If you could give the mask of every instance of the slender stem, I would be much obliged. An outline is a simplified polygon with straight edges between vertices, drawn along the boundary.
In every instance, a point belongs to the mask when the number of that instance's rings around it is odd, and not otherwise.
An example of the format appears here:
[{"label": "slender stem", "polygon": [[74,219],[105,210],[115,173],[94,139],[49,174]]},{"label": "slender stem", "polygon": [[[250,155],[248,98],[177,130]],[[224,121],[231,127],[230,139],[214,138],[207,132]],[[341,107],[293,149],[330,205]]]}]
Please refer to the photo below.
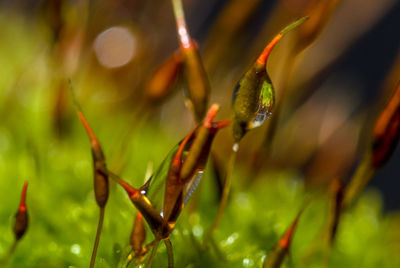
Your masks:
[{"label": "slender stem", "polygon": [[128,260],[125,267],[128,268],[131,263],[132,263],[136,256],[134,254],[133,250],[131,250],[127,258]]},{"label": "slender stem", "polygon": [[192,44],[191,38],[186,23],[184,15],[184,12],[182,4],[182,0],[172,0],[173,10],[176,22],[177,31],[180,43],[183,48],[189,48],[193,45]]},{"label": "slender stem", "polygon": [[100,212],[98,225],[96,235],[94,246],[91,258],[90,267],[90,268],[94,268],[97,252],[98,247],[101,233],[104,220],[104,217],[105,207],[100,207]]},{"label": "slender stem", "polygon": [[160,240],[156,240],[153,246],[153,248],[149,259],[145,267],[148,268],[150,268],[154,259],[154,258],[156,254],[159,243]]},{"label": "slender stem", "polygon": [[120,185],[124,183],[124,181],[116,174],[108,169],[102,169],[101,171],[111,178],[113,180],[119,184],[120,184]]},{"label": "slender stem", "polygon": [[164,242],[166,246],[168,258],[168,268],[174,268],[174,263],[173,248],[171,242],[169,238],[165,239],[164,238]]},{"label": "slender stem", "polygon": [[236,144],[235,144],[228,163],[225,180],[219,208],[216,217],[207,234],[205,238],[204,243],[208,242],[208,241],[212,235],[212,234],[217,227],[224,213],[228,198],[230,189],[231,179],[233,171],[237,153],[238,149],[238,145]]},{"label": "slender stem", "polygon": [[326,243],[323,250],[323,257],[321,267],[324,268],[328,268],[330,256],[331,254],[332,245],[330,243]]},{"label": "slender stem", "polygon": [[375,169],[372,167],[371,162],[372,155],[370,153],[366,153],[361,163],[358,167],[354,175],[351,179],[349,185],[346,187],[344,201],[344,207],[347,207],[351,205],[365,187],[375,173]]},{"label": "slender stem", "polygon": [[14,240],[13,244],[10,247],[8,251],[4,257],[0,261],[0,265],[2,268],[4,264],[5,265],[13,254],[14,253],[18,243],[18,240]]}]

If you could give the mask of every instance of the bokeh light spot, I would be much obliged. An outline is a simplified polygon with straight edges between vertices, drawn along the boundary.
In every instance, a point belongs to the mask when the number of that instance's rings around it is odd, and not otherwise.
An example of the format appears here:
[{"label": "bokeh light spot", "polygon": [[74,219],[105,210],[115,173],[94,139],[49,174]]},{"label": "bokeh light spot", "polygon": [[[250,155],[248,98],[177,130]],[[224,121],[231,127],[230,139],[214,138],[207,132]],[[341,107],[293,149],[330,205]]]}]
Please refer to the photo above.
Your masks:
[{"label": "bokeh light spot", "polygon": [[107,29],[98,35],[95,40],[93,45],[96,56],[98,60],[101,65],[107,68],[115,68],[120,67],[125,65],[131,61],[135,54],[136,46],[136,41],[135,37],[132,32],[128,29],[124,27],[119,26],[115,26]]}]

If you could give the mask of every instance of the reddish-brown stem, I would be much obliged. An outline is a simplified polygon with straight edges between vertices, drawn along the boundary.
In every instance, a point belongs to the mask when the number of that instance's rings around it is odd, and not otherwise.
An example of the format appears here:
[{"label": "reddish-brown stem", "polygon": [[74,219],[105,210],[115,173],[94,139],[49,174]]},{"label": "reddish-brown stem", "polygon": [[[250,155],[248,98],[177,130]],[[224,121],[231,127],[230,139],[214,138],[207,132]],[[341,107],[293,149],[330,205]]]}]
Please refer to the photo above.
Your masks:
[{"label": "reddish-brown stem", "polygon": [[99,143],[96,136],[95,135],[93,131],[87,121],[82,112],[83,111],[77,111],[78,115],[87,133],[91,142],[92,147],[97,149],[98,148],[100,147]]},{"label": "reddish-brown stem", "polygon": [[14,240],[13,244],[10,247],[8,251],[4,257],[0,260],[0,267],[2,267],[6,265],[10,258],[13,254],[17,246],[18,242],[18,240]]},{"label": "reddish-brown stem", "polygon": [[168,268],[173,268],[174,266],[174,265],[173,248],[170,239],[166,238],[168,239],[164,239],[164,242],[167,250],[168,262]]},{"label": "reddish-brown stem", "polygon": [[227,204],[229,193],[232,175],[238,149],[238,144],[234,144],[232,153],[231,154],[226,171],[225,181],[224,183],[223,190],[220,203],[218,210],[217,215],[213,223],[208,231],[204,240],[204,244],[208,243],[208,240],[211,238],[214,231],[217,227],[220,221],[221,220]]},{"label": "reddish-brown stem", "polygon": [[91,268],[93,268],[95,264],[96,257],[101,233],[104,220],[105,207],[100,207],[100,212],[98,225],[96,234],[95,241],[91,258],[90,267]]},{"label": "reddish-brown stem", "polygon": [[181,47],[184,49],[188,49],[193,47],[194,43],[191,38],[186,23],[184,15],[184,13],[181,0],[172,0],[173,9],[175,17],[176,22],[176,26],[179,39]]},{"label": "reddish-brown stem", "polygon": [[157,251],[160,240],[156,240],[154,243],[150,257],[145,267],[148,268],[152,267],[151,266]]}]

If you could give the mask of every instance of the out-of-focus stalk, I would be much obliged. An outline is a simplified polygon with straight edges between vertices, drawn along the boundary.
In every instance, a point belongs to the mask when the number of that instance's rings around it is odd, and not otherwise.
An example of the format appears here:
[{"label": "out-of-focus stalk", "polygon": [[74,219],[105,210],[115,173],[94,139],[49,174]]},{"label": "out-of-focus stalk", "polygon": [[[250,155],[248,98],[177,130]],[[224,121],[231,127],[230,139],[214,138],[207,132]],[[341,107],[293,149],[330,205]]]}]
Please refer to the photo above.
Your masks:
[{"label": "out-of-focus stalk", "polygon": [[375,123],[373,132],[372,143],[365,153],[362,161],[346,188],[344,203],[346,206],[351,205],[368,183],[377,170],[386,164],[394,151],[398,142],[400,131],[400,83],[398,83],[395,92],[386,106],[380,114]]},{"label": "out-of-focus stalk", "polygon": [[233,133],[234,143],[228,165],[220,204],[217,215],[206,236],[204,241],[207,242],[218,225],[224,212],[227,202],[229,194],[231,179],[235,163],[236,155],[239,149],[239,142],[249,130],[261,126],[270,115],[275,101],[275,95],[272,82],[267,72],[267,65],[268,59],[272,50],[282,37],[290,31],[305,22],[309,18],[305,17],[294,22],[286,27],[277,35],[273,39],[264,49],[250,69],[244,75],[238,83],[233,93],[232,103],[234,116],[233,125]]},{"label": "out-of-focus stalk", "polygon": [[15,237],[14,241],[10,247],[6,255],[0,260],[0,264],[1,266],[6,264],[11,256],[12,256],[19,242],[26,232],[27,228],[28,228],[29,220],[26,203],[26,196],[27,192],[28,182],[25,182],[21,195],[20,203],[16,214],[15,215],[15,220],[13,228],[13,232]]},{"label": "out-of-focus stalk", "polygon": [[175,18],[178,37],[182,53],[184,57],[185,74],[187,82],[187,94],[197,122],[201,122],[206,113],[210,91],[210,87],[206,72],[196,43],[191,37],[185,19],[181,0],[172,0],[172,2]]},{"label": "out-of-focus stalk", "polygon": [[212,27],[210,34],[207,41],[206,48],[207,53],[205,59],[205,64],[211,75],[222,62],[223,65],[225,58],[229,57],[230,49],[237,39],[240,38],[240,33],[243,32],[246,24],[259,9],[262,0],[246,0],[245,2],[242,0],[230,0],[225,4],[223,9],[216,20],[215,24]]},{"label": "out-of-focus stalk", "polygon": [[88,136],[91,143],[91,147],[93,163],[94,183],[94,190],[96,202],[100,209],[99,220],[97,228],[93,250],[91,259],[90,266],[92,268],[94,267],[99,243],[103,224],[104,221],[105,207],[108,200],[109,192],[109,184],[108,175],[103,171],[107,169],[104,153],[97,138],[86,119],[75,96],[71,84],[70,86],[71,94],[76,107],[77,113],[86,131]]}]

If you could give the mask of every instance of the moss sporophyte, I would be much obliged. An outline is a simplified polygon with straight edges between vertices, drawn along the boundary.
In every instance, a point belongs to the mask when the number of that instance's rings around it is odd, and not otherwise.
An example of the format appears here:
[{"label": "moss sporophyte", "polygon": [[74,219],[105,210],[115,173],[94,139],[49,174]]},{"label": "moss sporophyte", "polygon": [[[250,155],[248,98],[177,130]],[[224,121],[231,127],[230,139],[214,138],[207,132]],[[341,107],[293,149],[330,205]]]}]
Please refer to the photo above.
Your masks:
[{"label": "moss sporophyte", "polygon": [[15,217],[13,228],[14,238],[14,242],[13,242],[5,256],[0,259],[0,264],[1,266],[6,265],[9,259],[13,254],[20,240],[22,239],[26,232],[28,228],[29,222],[29,217],[27,209],[26,198],[27,194],[28,182],[25,182],[22,191],[20,201]]},{"label": "moss sporophyte", "polygon": [[207,108],[210,91],[210,86],[205,68],[198,50],[198,45],[191,37],[185,19],[181,0],[171,0],[172,2],[176,23],[176,28],[184,63],[184,69],[186,80],[187,95],[191,108],[194,113],[195,119],[198,123],[204,118]]},{"label": "moss sporophyte", "polygon": [[[150,267],[154,257],[160,240],[164,241],[167,247],[169,268],[173,266],[172,246],[169,240],[169,237],[184,206],[189,200],[200,181],[203,174],[213,140],[219,129],[223,128],[231,121],[213,122],[220,107],[214,103],[210,108],[203,122],[195,129],[188,134],[170,153],[161,165],[157,172],[139,189],[133,187],[112,172],[108,170],[104,162],[96,166],[98,172],[102,174],[105,178],[109,176],[115,180],[124,188],[130,199],[140,213],[136,218],[135,225],[131,239],[136,258],[140,256],[144,233],[140,222],[142,215],[155,236],[155,241],[151,243],[152,252],[146,266]],[[88,132],[90,137],[94,137],[83,116],[80,112],[79,114]],[[97,139],[91,139],[93,148],[98,148],[98,143]]]},{"label": "moss sporophyte", "polygon": [[[1,53],[6,62],[1,86],[11,90],[0,91],[0,110],[11,115],[1,120],[0,131],[1,189],[6,189],[0,215],[7,231],[0,239],[0,267],[166,267],[326,267],[354,267],[400,266],[397,226],[400,220],[391,213],[382,213],[379,199],[375,193],[360,195],[372,177],[387,164],[397,146],[400,135],[400,83],[371,126],[373,131],[360,131],[366,111],[356,108],[347,98],[330,100],[331,94],[311,96],[332,66],[320,67],[313,60],[326,60],[325,52],[314,55],[315,48],[330,48],[323,41],[342,38],[324,30],[340,0],[322,0],[292,7],[292,1],[279,1],[267,18],[262,0],[230,0],[204,17],[190,12],[186,23],[183,5],[194,7],[208,1],[172,0],[155,2],[135,0],[125,6],[118,2],[104,5],[84,2],[62,1],[45,1],[40,7],[51,22],[48,30],[57,37],[49,41],[53,52],[41,51],[47,39],[34,29],[33,36],[16,22],[4,24],[4,40],[16,40],[26,51],[19,55],[20,46],[12,46],[11,53]],[[92,113],[84,114],[70,85],[75,111],[70,103],[65,77],[71,77],[79,86],[79,98],[86,99],[85,107]],[[108,23],[106,13],[116,14],[129,9],[129,18],[121,25],[95,33]],[[20,194],[20,184],[10,180],[9,172],[17,172],[16,178],[30,176],[29,196],[27,181]],[[265,40],[293,16],[300,17],[282,30],[265,46]],[[394,88],[400,66],[399,59],[385,88]],[[28,54],[38,66],[33,72],[20,63]],[[371,136],[364,146],[359,146],[359,132]],[[157,169],[148,169],[143,183],[144,166],[152,162],[159,163]],[[118,66],[104,64],[108,54],[108,60],[124,59]],[[19,120],[24,116],[33,128],[29,132]],[[212,161],[215,181],[202,178],[214,178],[207,168],[208,160]],[[322,31],[332,38],[315,41]],[[121,29],[128,44],[118,41]],[[111,33],[112,39],[104,41],[100,37]],[[254,159],[258,160],[257,173],[251,164]],[[320,181],[321,176],[325,183],[317,186],[309,182]],[[7,51],[7,42],[1,42],[1,51]],[[31,84],[35,90],[20,91]],[[40,50],[24,47],[31,43]],[[205,20],[201,23],[195,22],[196,16]],[[211,98],[222,105],[216,104],[210,105]],[[217,121],[217,115],[229,120]],[[112,24],[122,18],[112,18]],[[51,126],[55,118],[57,129]],[[85,16],[77,16],[84,9]],[[231,183],[235,191],[230,195]]]},{"label": "moss sporophyte", "polygon": [[100,240],[101,233],[104,220],[105,208],[109,195],[109,184],[108,175],[103,171],[106,170],[106,163],[104,154],[99,142],[97,138],[86,119],[74,94],[72,86],[70,81],[70,87],[71,93],[77,112],[78,116],[82,123],[86,131],[89,138],[91,144],[91,148],[93,163],[94,189],[95,196],[96,202],[100,209],[99,220],[96,235],[93,250],[90,265],[91,268],[93,268],[95,264],[96,256]]},{"label": "moss sporophyte", "polygon": [[283,36],[293,29],[299,26],[309,18],[305,17],[294,22],[285,28],[277,35],[273,39],[265,48],[251,67],[241,78],[233,92],[232,102],[233,116],[234,114],[233,125],[233,134],[234,142],[230,159],[228,163],[223,192],[217,215],[209,230],[205,240],[208,241],[221,220],[228,198],[232,174],[237,153],[239,149],[239,142],[249,130],[261,126],[267,118],[271,115],[275,100],[274,88],[267,71],[267,67],[268,59],[272,50]]},{"label": "moss sporophyte", "polygon": [[391,98],[378,117],[375,123],[372,135],[372,140],[369,148],[366,149],[362,160],[346,188],[345,192],[344,203],[347,206],[351,205],[359,195],[364,188],[378,169],[385,165],[396,147],[400,136],[400,83],[399,81]]},{"label": "moss sporophyte", "polygon": [[266,47],[251,67],[243,76],[240,80],[233,93],[232,103],[234,116],[233,129],[233,136],[236,142],[240,141],[249,129],[261,126],[270,115],[272,111],[275,100],[274,88],[267,71],[267,67],[268,59],[272,50],[282,37],[291,30],[299,26],[309,18],[307,16],[296,21],[285,28],[277,35],[273,39]]}]

